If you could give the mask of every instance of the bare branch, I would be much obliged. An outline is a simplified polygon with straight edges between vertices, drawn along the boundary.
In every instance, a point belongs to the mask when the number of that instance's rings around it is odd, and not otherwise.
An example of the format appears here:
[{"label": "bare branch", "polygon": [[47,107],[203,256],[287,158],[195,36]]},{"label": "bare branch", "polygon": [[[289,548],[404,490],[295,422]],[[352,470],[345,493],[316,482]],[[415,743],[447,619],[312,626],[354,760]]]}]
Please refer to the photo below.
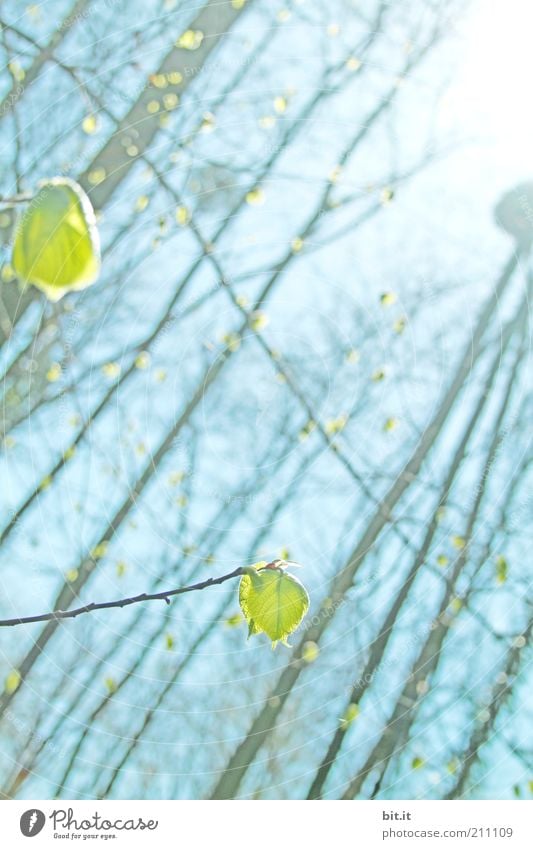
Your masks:
[{"label": "bare branch", "polygon": [[212,586],[219,585],[229,580],[243,575],[243,569],[239,567],[231,572],[216,578],[210,578],[192,585],[154,593],[142,593],[138,595],[105,602],[94,602],[69,610],[57,610],[47,613],[31,616],[0,620],[0,627],[5,627],[47,621],[56,621],[74,618],[82,614],[92,612],[103,609],[120,608],[143,602],[155,600],[161,600],[169,604],[171,597],[194,591],[202,590]]}]

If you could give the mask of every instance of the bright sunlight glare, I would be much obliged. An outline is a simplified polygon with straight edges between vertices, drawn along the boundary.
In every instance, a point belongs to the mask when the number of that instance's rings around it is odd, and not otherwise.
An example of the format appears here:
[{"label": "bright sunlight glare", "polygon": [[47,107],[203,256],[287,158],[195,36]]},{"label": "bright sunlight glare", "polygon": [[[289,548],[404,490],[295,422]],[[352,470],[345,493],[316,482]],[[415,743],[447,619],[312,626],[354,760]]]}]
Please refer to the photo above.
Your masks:
[{"label": "bright sunlight glare", "polygon": [[482,0],[473,6],[470,17],[459,30],[464,46],[464,59],[460,66],[456,81],[445,100],[443,117],[462,127],[467,134],[483,139],[495,148],[494,152],[501,163],[511,160],[519,175],[530,176],[533,139],[533,111],[531,107],[531,69],[533,52],[533,4],[524,0]]}]

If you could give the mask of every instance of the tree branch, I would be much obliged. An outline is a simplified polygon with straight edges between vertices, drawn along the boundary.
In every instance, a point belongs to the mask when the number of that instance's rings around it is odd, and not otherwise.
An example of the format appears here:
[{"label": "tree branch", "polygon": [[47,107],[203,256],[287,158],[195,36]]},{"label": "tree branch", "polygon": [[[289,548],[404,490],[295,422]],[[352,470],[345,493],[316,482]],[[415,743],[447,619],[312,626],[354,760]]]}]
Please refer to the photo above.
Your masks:
[{"label": "tree branch", "polygon": [[4,627],[46,621],[54,621],[74,618],[82,614],[102,609],[117,608],[122,608],[130,605],[153,600],[162,600],[169,604],[171,597],[221,584],[229,580],[245,574],[241,566],[231,572],[216,578],[210,578],[192,585],[154,593],[142,593],[138,595],[105,602],[95,602],[70,610],[58,610],[47,613],[31,616],[0,620],[0,627]]}]

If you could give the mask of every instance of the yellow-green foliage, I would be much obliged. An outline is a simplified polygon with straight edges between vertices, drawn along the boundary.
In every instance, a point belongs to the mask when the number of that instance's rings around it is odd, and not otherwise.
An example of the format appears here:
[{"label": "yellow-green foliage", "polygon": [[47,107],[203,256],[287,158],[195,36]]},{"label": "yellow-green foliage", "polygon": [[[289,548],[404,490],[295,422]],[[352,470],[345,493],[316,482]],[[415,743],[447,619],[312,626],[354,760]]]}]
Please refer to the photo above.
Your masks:
[{"label": "yellow-green foliage", "polygon": [[269,568],[258,568],[251,567],[241,579],[239,591],[239,602],[249,628],[249,635],[265,632],[275,646],[280,640],[286,644],[287,637],[298,627],[309,607],[309,598],[305,587],[294,577],[279,567]]},{"label": "yellow-green foliage", "polygon": [[93,209],[85,192],[72,180],[58,177],[42,183],[37,193],[19,219],[15,234],[12,258],[12,265],[19,278],[40,288],[50,300],[56,301],[69,291],[83,289],[95,282],[100,272],[100,257],[99,238]]}]

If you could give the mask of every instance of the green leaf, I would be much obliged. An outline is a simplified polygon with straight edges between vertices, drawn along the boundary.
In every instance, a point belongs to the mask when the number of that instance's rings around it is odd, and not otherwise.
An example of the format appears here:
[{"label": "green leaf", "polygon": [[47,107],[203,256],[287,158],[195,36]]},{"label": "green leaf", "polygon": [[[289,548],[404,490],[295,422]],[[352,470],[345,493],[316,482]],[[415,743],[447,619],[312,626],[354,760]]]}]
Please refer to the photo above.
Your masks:
[{"label": "green leaf", "polygon": [[243,617],[239,614],[235,614],[228,617],[225,621],[226,626],[232,628],[236,627],[243,622]]},{"label": "green leaf", "polygon": [[6,693],[10,695],[16,691],[20,685],[22,679],[20,673],[17,669],[12,669],[6,677],[4,687]]},{"label": "green leaf", "polygon": [[499,584],[502,584],[506,582],[508,575],[508,564],[506,558],[502,555],[498,555],[496,558],[496,579]]},{"label": "green leaf", "polygon": [[317,643],[313,641],[306,641],[303,646],[302,651],[302,659],[307,663],[312,663],[319,657],[320,651],[319,647]]},{"label": "green leaf", "polygon": [[19,219],[15,233],[12,257],[12,265],[19,278],[40,288],[50,300],[56,301],[69,291],[83,289],[95,282],[100,273],[100,247],[94,212],[88,197],[78,184],[67,178],[58,177],[42,183],[37,193]]},{"label": "green leaf", "polygon": [[360,709],[358,703],[350,703],[347,708],[344,714],[341,718],[340,723],[341,730],[345,731],[352,723],[356,720],[360,713]]},{"label": "green leaf", "polygon": [[263,568],[257,571],[249,569],[241,579],[239,591],[239,600],[241,608],[248,625],[250,635],[264,632],[271,640],[274,647],[279,639],[286,644],[287,637],[298,627],[309,607],[309,598],[305,587],[295,578],[278,566]]},{"label": "green leaf", "polygon": [[110,695],[112,695],[116,692],[117,688],[117,685],[115,679],[111,677],[107,677],[104,682],[107,690]]}]

